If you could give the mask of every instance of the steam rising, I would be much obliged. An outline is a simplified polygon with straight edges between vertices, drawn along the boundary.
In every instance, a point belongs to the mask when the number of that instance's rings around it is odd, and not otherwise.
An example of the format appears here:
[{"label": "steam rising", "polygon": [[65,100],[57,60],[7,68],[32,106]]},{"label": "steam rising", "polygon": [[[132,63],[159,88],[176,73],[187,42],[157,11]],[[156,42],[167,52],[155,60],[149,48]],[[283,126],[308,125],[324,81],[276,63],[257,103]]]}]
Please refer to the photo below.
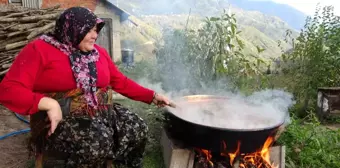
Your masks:
[{"label": "steam rising", "polygon": [[290,94],[279,90],[267,90],[263,91],[257,92],[250,96],[246,97],[235,95],[226,95],[227,99],[222,101],[218,100],[211,102],[205,102],[189,103],[186,101],[178,101],[178,108],[176,109],[169,108],[170,111],[177,116],[187,121],[207,126],[216,127],[220,128],[249,130],[254,129],[259,130],[277,126],[288,122],[289,120],[288,107],[293,104],[292,97]]},{"label": "steam rising", "polygon": [[191,103],[188,101],[184,100],[182,96],[190,95],[185,89],[181,92],[165,92],[161,87],[161,83],[155,84],[151,84],[148,80],[144,79],[139,81],[140,84],[153,89],[158,92],[166,95],[177,104],[177,108],[167,108],[169,112],[189,122],[195,123],[207,126],[231,129],[240,129],[245,130],[254,129],[259,130],[277,126],[283,124],[288,124],[290,121],[288,109],[294,104],[293,95],[287,92],[280,90],[272,90],[268,89],[256,92],[249,96],[245,96],[239,93],[234,93],[225,91],[218,94],[215,91],[207,94],[214,96],[218,95],[228,98],[225,100],[215,100],[211,102],[201,102]]}]

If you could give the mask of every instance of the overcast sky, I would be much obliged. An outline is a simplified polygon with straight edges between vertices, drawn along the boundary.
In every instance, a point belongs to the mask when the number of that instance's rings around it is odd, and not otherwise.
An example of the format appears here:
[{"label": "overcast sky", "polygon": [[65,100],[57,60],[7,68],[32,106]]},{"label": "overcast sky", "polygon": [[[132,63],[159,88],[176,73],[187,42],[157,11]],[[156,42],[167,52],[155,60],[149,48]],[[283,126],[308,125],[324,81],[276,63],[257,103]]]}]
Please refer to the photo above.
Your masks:
[{"label": "overcast sky", "polygon": [[335,11],[336,15],[340,15],[340,0],[272,0],[279,3],[287,4],[309,15],[315,14],[314,13],[315,11],[315,7],[319,1],[322,6],[327,5],[333,5],[334,7],[334,13]]}]

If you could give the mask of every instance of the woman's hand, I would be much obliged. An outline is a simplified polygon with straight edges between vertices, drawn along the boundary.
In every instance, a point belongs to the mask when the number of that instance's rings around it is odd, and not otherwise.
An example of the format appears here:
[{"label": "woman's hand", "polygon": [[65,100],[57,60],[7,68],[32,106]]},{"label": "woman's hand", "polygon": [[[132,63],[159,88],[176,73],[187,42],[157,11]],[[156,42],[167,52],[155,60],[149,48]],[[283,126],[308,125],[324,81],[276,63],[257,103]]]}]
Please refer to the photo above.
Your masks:
[{"label": "woman's hand", "polygon": [[58,124],[62,119],[62,113],[61,108],[59,104],[56,100],[55,100],[51,98],[45,97],[41,99],[38,105],[38,109],[41,110],[47,111],[48,118],[50,121],[50,129],[48,132],[48,136],[50,136],[53,132],[54,134],[55,129],[57,128]]},{"label": "woman's hand", "polygon": [[164,96],[159,94],[155,93],[153,101],[153,103],[159,107],[163,107],[170,104],[170,102],[167,97]]}]

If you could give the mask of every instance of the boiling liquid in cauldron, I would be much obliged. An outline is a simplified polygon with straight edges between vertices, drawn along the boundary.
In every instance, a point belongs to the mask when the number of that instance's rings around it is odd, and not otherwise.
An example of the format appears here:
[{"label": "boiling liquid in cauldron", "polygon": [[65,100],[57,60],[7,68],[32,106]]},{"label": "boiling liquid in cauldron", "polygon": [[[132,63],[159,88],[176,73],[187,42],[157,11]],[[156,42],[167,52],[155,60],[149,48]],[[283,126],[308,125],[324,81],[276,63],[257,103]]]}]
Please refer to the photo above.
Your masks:
[{"label": "boiling liquid in cauldron", "polygon": [[284,121],[284,114],[278,111],[273,107],[269,105],[251,105],[241,101],[233,100],[213,99],[215,100],[185,101],[177,102],[177,106],[180,108],[172,109],[174,108],[169,108],[170,112],[179,117],[187,121],[207,126],[223,128],[230,129],[262,129],[270,127],[276,126]]}]

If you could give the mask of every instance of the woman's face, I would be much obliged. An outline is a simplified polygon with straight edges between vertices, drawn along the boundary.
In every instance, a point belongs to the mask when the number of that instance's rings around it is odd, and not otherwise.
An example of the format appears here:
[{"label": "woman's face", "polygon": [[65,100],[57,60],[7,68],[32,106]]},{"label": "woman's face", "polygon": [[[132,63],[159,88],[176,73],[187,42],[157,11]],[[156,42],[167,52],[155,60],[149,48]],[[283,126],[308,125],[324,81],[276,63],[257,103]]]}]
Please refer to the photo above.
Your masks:
[{"label": "woman's face", "polygon": [[97,30],[96,26],[90,30],[84,38],[79,45],[79,49],[82,51],[86,52],[90,51],[94,49],[94,45],[98,36]]}]

